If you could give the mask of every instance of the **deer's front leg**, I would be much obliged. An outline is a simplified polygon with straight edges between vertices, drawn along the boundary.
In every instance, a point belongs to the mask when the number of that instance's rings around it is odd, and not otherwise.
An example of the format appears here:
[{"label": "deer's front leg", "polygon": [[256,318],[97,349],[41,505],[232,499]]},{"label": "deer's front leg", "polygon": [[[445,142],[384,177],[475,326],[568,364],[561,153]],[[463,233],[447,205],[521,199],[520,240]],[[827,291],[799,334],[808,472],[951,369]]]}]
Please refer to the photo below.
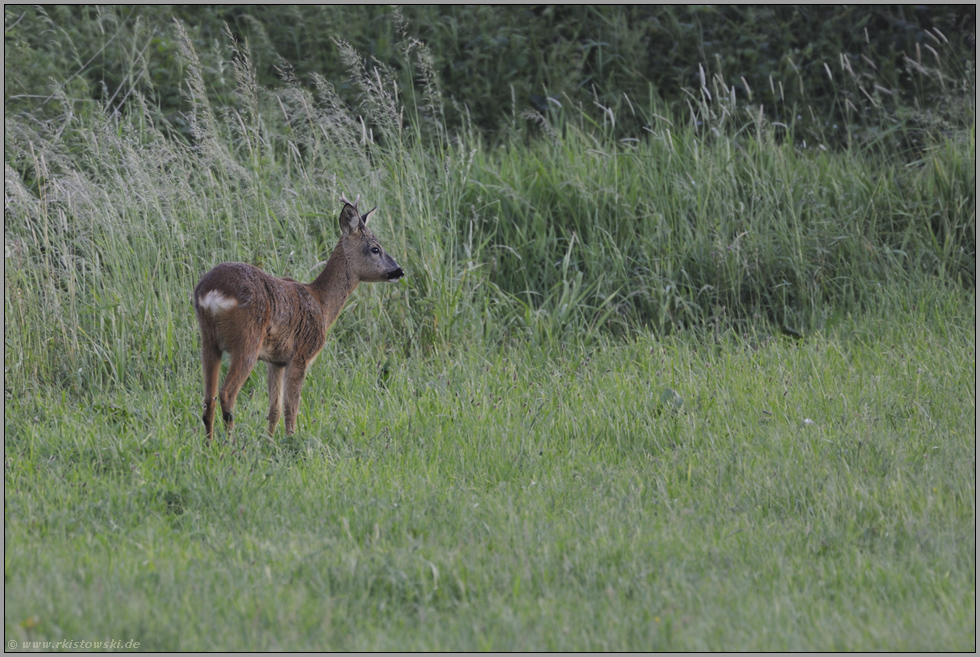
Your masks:
[{"label": "deer's front leg", "polygon": [[276,427],[281,415],[283,396],[285,367],[281,365],[277,365],[272,363],[268,363],[267,381],[268,385],[269,397],[268,431],[270,436],[274,435]]},{"label": "deer's front leg", "polygon": [[299,407],[302,388],[309,363],[308,361],[293,361],[285,370],[285,433],[289,435],[294,434]]}]

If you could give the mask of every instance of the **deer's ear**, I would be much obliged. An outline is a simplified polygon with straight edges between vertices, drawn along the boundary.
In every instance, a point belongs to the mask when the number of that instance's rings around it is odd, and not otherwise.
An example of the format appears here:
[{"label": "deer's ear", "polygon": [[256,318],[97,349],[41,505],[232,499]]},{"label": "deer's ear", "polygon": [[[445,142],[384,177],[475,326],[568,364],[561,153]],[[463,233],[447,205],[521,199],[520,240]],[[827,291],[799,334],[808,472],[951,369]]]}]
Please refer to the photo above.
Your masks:
[{"label": "deer's ear", "polygon": [[375,207],[363,215],[361,216],[361,220],[366,227],[368,222],[371,217],[377,209],[377,205]]},{"label": "deer's ear", "polygon": [[355,207],[349,203],[345,203],[339,218],[340,228],[344,234],[358,233],[362,225],[362,219],[358,214]]}]

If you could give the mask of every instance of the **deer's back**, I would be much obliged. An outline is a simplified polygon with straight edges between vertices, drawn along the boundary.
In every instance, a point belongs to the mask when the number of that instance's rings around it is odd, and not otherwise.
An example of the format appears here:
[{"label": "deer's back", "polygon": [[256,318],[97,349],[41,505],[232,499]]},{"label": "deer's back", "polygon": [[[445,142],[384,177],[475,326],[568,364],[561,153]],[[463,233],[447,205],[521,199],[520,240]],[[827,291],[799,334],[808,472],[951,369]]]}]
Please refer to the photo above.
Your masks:
[{"label": "deer's back", "polygon": [[289,278],[277,278],[250,264],[233,262],[218,265],[204,275],[196,286],[194,295],[196,311],[201,325],[202,339],[211,341],[222,351],[234,351],[239,344],[260,344],[259,359],[279,364],[289,362],[298,349],[319,351],[326,334],[321,306],[307,286]]}]

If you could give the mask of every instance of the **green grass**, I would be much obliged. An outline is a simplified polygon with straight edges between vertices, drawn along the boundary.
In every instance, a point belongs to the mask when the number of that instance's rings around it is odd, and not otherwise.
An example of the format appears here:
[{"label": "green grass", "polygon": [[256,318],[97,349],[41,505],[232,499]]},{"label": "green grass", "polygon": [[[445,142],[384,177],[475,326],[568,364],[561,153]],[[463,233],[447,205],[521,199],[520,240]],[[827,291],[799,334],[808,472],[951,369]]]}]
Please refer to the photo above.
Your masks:
[{"label": "green grass", "polygon": [[[596,112],[567,101],[513,119],[510,132],[493,141],[469,128],[451,134],[434,109],[447,103],[435,83],[410,89],[341,48],[362,105],[354,111],[320,78],[309,91],[293,79],[272,90],[258,86],[246,46],[234,44],[233,89],[217,103],[209,70],[179,26],[168,32],[184,73],[186,134],[170,131],[151,98],[134,93],[119,113],[57,93],[62,115],[5,115],[4,482],[4,641],[136,641],[149,650],[975,650],[976,452],[975,128],[915,122],[927,114],[910,106],[905,120],[879,107],[881,139],[821,149],[793,126],[781,126],[711,76],[686,117],[670,114],[654,100]],[[399,284],[358,288],[306,380],[296,436],[266,436],[264,365],[246,382],[238,402],[234,442],[204,442],[199,354],[190,294],[199,276],[220,261],[250,261],[277,275],[310,281],[336,240],[340,193],[380,206],[371,228],[409,274]],[[976,111],[969,77],[949,85],[948,99]],[[611,123],[626,110],[642,133],[624,140]],[[405,55],[421,78],[435,74],[416,44]]]},{"label": "green grass", "polygon": [[[804,340],[728,338],[708,343],[647,338],[546,352],[518,348],[484,354],[478,349],[390,363],[383,379],[375,355],[329,347],[309,376],[297,436],[269,438],[263,433],[266,396],[258,376],[241,397],[236,445],[203,446],[195,372],[188,364],[175,384],[128,392],[108,401],[49,394],[25,406],[15,395],[6,404],[5,638],[51,640],[97,636],[138,640],[148,649],[508,650],[525,649],[971,650],[975,643],[975,361],[971,303],[958,311],[922,304],[899,323],[884,318],[844,319],[837,330]],[[667,387],[684,398],[680,409],[661,400]]]}]

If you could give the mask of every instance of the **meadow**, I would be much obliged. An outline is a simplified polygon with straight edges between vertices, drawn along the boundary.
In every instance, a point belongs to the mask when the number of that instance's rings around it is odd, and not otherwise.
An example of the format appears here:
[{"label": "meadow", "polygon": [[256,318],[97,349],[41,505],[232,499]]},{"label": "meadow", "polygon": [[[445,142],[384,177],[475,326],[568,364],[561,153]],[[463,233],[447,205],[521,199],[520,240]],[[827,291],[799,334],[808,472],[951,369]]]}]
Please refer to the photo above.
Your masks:
[{"label": "meadow", "polygon": [[[323,47],[345,68],[343,81],[297,74],[281,59],[275,84],[255,64],[270,45],[175,23],[130,22],[105,41],[120,86],[93,94],[84,76],[66,74],[27,111],[32,94],[5,94],[4,413],[4,624],[7,649],[50,649],[59,641],[137,641],[141,650],[976,650],[976,250],[975,66],[949,56],[934,33],[936,57],[910,62],[911,77],[889,88],[886,67],[844,57],[829,63],[818,95],[805,75],[769,80],[773,102],[784,85],[803,100],[763,103],[764,84],[705,62],[675,105],[656,95],[547,93],[543,105],[525,107],[514,88],[491,127],[441,85],[440,47],[408,36],[417,25],[397,14],[384,26],[398,65],[374,60],[339,35]],[[339,197],[357,195],[379,208],[371,227],[408,275],[398,283],[357,289],[306,379],[296,435],[267,436],[264,364],[257,367],[239,397],[234,436],[204,441],[199,343],[190,295],[199,276],[221,261],[249,261],[276,275],[311,281],[338,238]],[[13,80],[39,51],[27,29],[70,40],[55,18],[5,10]],[[38,60],[57,74],[93,63],[80,44],[71,65]],[[166,76],[147,64],[153,51],[169,56]],[[112,35],[121,9],[99,16]]]}]

